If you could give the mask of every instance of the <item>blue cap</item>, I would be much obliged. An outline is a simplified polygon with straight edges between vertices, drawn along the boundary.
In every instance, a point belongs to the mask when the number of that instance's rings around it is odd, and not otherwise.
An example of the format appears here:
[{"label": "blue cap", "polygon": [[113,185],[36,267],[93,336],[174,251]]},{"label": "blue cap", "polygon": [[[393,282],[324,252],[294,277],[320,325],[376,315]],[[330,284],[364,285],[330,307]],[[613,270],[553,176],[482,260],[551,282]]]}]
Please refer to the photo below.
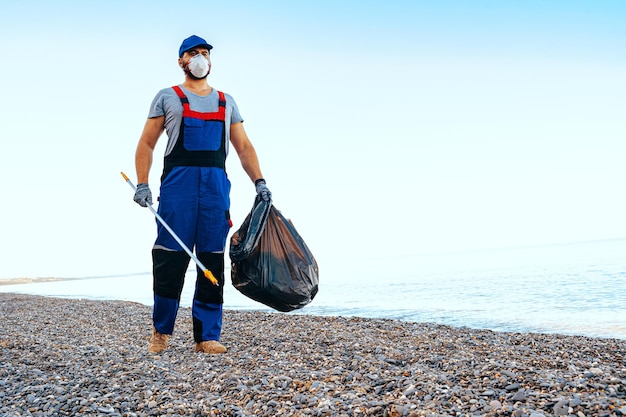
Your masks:
[{"label": "blue cap", "polygon": [[179,49],[179,57],[182,57],[185,52],[200,46],[210,50],[214,47],[209,44],[202,38],[195,35],[192,35],[184,40],[181,45]]}]

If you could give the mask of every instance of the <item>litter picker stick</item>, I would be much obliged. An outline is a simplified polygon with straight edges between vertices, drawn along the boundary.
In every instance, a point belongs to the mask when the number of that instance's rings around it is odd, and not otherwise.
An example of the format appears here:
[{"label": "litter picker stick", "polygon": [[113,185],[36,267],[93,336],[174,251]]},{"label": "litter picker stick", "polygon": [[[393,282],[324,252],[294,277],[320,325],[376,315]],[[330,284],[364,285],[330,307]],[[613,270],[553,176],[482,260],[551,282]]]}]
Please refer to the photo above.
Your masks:
[{"label": "litter picker stick", "polygon": [[[147,204],[147,206],[152,212],[157,219],[161,224],[171,235],[176,241],[194,261],[200,269],[204,271],[204,275],[213,285],[219,286],[218,280],[215,277],[210,270],[205,267],[201,262],[192,252],[182,241],[152,206],[151,204]],[[124,172],[120,172],[124,179],[134,191],[136,191],[136,187],[125,174]]]}]

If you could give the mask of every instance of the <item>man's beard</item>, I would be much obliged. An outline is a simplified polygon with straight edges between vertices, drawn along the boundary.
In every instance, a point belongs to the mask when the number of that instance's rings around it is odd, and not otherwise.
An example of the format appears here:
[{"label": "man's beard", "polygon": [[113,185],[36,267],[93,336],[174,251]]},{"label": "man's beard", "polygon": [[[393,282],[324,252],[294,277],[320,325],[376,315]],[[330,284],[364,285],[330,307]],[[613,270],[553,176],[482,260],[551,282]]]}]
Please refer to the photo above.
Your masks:
[{"label": "man's beard", "polygon": [[190,72],[189,70],[185,69],[184,71],[186,75],[190,77],[191,79],[198,80],[202,80],[207,78],[209,74],[209,73],[202,77],[197,77]]}]

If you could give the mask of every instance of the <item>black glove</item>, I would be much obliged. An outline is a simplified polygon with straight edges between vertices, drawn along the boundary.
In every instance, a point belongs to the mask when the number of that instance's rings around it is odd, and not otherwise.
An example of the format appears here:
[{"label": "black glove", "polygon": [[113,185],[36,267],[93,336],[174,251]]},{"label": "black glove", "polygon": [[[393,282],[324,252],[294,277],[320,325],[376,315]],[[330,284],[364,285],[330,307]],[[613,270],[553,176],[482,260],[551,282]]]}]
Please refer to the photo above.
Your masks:
[{"label": "black glove", "polygon": [[142,183],[137,185],[135,194],[133,199],[138,204],[143,207],[147,207],[148,205],[152,205],[152,194],[148,184],[146,183]]},{"label": "black glove", "polygon": [[272,195],[266,184],[265,180],[262,177],[261,179],[257,179],[255,182],[256,191],[258,196],[264,200],[264,201],[269,202],[271,201],[271,195]]}]

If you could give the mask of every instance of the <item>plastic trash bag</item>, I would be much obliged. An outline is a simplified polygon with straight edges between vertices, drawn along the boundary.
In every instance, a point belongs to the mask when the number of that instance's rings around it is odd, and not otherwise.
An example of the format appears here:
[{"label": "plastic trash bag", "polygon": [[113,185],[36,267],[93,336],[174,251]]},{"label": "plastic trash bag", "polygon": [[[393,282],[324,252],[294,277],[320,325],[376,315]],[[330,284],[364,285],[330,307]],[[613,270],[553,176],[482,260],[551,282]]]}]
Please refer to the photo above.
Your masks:
[{"label": "plastic trash bag", "polygon": [[272,204],[257,197],[254,206],[239,229],[230,239],[231,280],[234,287],[245,296],[282,312],[287,312],[304,307],[312,301],[318,291],[318,268],[316,260],[291,222],[282,215]]}]

